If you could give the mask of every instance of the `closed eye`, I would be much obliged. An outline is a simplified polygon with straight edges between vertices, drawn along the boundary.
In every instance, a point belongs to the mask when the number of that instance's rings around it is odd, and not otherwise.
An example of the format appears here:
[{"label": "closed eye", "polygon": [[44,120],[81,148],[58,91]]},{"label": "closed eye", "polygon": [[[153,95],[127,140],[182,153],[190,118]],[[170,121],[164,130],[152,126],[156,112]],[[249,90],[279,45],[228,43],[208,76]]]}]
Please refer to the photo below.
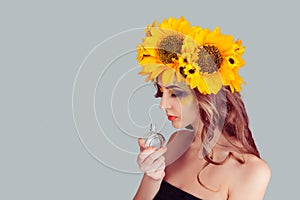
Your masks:
[{"label": "closed eye", "polygon": [[170,90],[171,97],[178,97],[181,98],[179,97],[184,97],[188,95],[188,93],[183,91]]},{"label": "closed eye", "polygon": [[[177,98],[175,97],[179,98],[184,97],[188,95],[188,93],[184,91],[178,91],[170,89],[169,92],[170,96],[174,98]],[[156,94],[154,95],[156,99],[157,98],[161,98],[163,95],[162,89],[159,87],[158,86]]]}]

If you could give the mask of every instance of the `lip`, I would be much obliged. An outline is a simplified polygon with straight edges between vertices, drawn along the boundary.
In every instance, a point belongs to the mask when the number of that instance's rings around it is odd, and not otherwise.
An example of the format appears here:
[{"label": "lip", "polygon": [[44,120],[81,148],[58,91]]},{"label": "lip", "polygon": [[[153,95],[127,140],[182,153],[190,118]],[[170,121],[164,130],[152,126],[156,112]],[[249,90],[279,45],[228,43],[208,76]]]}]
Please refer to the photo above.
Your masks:
[{"label": "lip", "polygon": [[178,117],[170,115],[167,115],[168,119],[168,120],[173,121],[178,118]]}]

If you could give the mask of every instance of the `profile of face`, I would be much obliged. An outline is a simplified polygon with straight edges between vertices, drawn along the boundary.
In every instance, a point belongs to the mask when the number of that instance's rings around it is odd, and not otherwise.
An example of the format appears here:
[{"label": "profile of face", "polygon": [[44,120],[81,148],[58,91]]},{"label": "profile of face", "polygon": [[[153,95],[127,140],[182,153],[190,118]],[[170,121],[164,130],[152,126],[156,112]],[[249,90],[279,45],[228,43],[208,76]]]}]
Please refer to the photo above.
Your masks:
[{"label": "profile of face", "polygon": [[160,108],[165,111],[168,118],[172,123],[173,127],[178,129],[186,127],[190,125],[195,129],[199,124],[200,120],[198,104],[195,96],[189,86],[182,82],[177,82],[175,77],[172,84],[163,84],[162,75],[159,75],[157,81],[157,92],[156,96],[161,98],[160,104]]}]

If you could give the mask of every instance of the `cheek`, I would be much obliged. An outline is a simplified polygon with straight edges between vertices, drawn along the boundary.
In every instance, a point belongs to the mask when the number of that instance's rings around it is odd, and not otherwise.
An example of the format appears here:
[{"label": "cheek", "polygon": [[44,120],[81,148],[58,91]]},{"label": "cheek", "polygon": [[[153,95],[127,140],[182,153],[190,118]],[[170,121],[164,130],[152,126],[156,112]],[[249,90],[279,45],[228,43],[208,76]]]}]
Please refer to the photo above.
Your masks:
[{"label": "cheek", "polygon": [[180,102],[183,107],[188,107],[192,105],[190,104],[194,104],[194,99],[192,95],[189,95],[185,97],[180,99]]},{"label": "cheek", "polygon": [[184,118],[189,118],[187,119],[194,118],[196,114],[197,115],[199,111],[198,106],[198,104],[194,101],[193,96],[188,97],[179,99],[174,99],[174,101],[172,101],[172,105],[174,109],[177,112],[181,114]]},{"label": "cheek", "polygon": [[189,118],[194,117],[196,116],[198,112],[198,108],[196,106],[192,105],[187,105],[189,106],[182,106],[182,114]]},{"label": "cheek", "polygon": [[179,99],[175,99],[175,97],[171,102],[172,108],[178,112],[182,112],[183,108],[184,109],[182,104],[180,100]]},{"label": "cheek", "polygon": [[198,104],[192,103],[191,104],[183,108],[183,115],[185,115],[187,119],[192,120],[193,120],[198,117],[199,117],[199,109],[197,105]]}]

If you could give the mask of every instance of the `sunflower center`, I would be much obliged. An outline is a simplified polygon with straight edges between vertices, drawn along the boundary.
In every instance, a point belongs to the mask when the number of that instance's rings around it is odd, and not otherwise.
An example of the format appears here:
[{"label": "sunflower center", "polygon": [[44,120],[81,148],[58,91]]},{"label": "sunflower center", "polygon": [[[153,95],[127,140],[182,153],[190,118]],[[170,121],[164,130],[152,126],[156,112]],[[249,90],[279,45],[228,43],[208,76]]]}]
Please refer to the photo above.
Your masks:
[{"label": "sunflower center", "polygon": [[183,38],[177,35],[171,35],[166,37],[160,42],[160,43],[158,47],[158,55],[160,59],[164,64],[173,63],[172,58],[178,59],[177,53],[178,55],[181,51],[181,49],[183,42]]},{"label": "sunflower center", "polygon": [[198,56],[198,60],[197,62],[200,68],[200,71],[203,72],[212,73],[218,70],[220,67],[223,59],[220,52],[219,52],[218,48],[212,45],[209,45],[199,48]]}]

